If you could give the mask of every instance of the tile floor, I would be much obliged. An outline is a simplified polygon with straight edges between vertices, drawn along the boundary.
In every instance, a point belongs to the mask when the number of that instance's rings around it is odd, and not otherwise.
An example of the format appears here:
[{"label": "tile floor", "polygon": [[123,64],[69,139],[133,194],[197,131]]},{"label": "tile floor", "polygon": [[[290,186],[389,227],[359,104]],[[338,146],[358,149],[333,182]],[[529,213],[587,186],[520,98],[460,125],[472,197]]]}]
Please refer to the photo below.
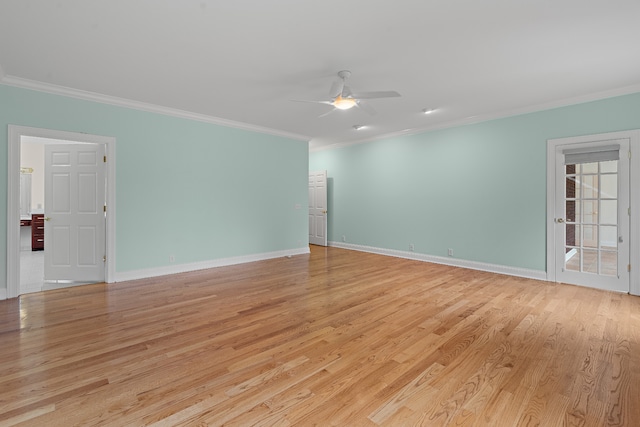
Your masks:
[{"label": "tile floor", "polygon": [[20,253],[20,287],[24,294],[25,293],[41,291],[44,285],[44,251],[21,250]]},{"label": "tile floor", "polygon": [[44,280],[44,251],[21,250],[20,255],[20,294],[24,294],[28,293],[37,292],[44,290],[56,289],[86,284],[94,282],[78,282],[66,280],[48,281]]}]

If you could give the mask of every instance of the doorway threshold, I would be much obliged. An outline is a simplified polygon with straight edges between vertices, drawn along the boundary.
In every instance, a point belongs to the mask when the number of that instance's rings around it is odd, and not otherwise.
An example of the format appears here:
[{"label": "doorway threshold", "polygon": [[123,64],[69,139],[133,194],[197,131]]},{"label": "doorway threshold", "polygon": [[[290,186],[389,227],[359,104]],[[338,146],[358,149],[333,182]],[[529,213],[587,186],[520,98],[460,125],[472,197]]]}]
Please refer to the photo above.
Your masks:
[{"label": "doorway threshold", "polygon": [[44,281],[42,288],[43,291],[50,290],[61,289],[65,288],[78,286],[99,283],[104,283],[97,281],[89,281],[91,282],[83,281],[59,280],[53,280],[51,281]]}]

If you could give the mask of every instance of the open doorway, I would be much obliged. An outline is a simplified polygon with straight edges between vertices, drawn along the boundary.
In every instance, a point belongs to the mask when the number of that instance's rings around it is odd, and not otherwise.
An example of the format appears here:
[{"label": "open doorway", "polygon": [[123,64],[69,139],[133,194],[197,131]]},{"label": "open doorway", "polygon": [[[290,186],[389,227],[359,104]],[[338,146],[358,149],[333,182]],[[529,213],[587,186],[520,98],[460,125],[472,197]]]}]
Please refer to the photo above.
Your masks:
[{"label": "open doorway", "polygon": [[[45,191],[32,196],[29,213],[25,213],[25,207],[21,205],[21,172],[31,171],[31,185],[41,185],[34,178],[36,168],[45,169],[42,165],[35,167],[22,165],[22,143],[39,145],[55,144],[59,147],[90,146],[99,148],[101,154],[94,150],[93,154],[87,155],[91,150],[83,149],[80,157],[87,159],[92,156],[103,164],[104,178],[101,185],[85,185],[93,179],[83,170],[79,176],[89,179],[78,184],[84,193],[88,187],[95,187],[104,193],[95,197],[100,200],[100,213],[103,218],[103,229],[95,231],[85,224],[75,228],[80,240],[87,240],[102,232],[104,240],[103,249],[100,254],[79,250],[81,259],[75,259],[83,268],[87,263],[87,257],[99,258],[101,271],[99,281],[114,282],[115,272],[115,139],[110,137],[9,125],[9,136],[7,228],[7,297],[12,298],[24,293],[96,281],[95,277],[83,281],[84,273],[66,280],[58,274],[48,285],[44,280],[44,269],[47,262],[56,267],[64,264],[66,260],[60,255],[73,252],[65,249],[65,230],[73,230],[67,236],[72,235],[74,227],[67,224],[63,224],[47,213],[47,202],[40,198]],[[26,247],[33,248],[25,237],[24,224],[28,218],[32,220],[37,215],[41,215],[43,220],[52,220],[44,229],[51,243],[62,242],[63,251],[25,251]],[[64,158],[66,154],[63,149],[56,149],[58,158]],[[64,181],[63,174],[56,174]],[[49,199],[48,207],[54,207]],[[41,283],[37,280],[38,276],[43,279]],[[48,246],[45,235],[44,246]],[[78,192],[78,186],[72,192]],[[51,181],[48,186],[52,188]]]},{"label": "open doorway", "polygon": [[44,144],[35,141],[29,137],[21,137],[20,194],[20,281],[19,287],[21,294],[33,292],[43,289],[44,281],[44,221],[43,217],[44,211]]},{"label": "open doorway", "polygon": [[106,213],[103,208],[106,204],[105,193],[105,170],[106,146],[100,144],[57,140],[24,136],[21,138],[20,201],[20,294],[84,284],[104,282],[105,278],[105,227]]}]

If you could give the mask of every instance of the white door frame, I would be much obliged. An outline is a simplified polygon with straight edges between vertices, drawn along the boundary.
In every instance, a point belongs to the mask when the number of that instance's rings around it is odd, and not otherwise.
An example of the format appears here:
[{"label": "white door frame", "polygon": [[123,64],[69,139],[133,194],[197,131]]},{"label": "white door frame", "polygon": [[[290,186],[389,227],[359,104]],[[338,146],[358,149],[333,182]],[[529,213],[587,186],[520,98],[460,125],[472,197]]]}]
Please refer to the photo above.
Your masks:
[{"label": "white door frame", "polygon": [[116,165],[115,159],[116,139],[112,137],[80,133],[13,125],[8,125],[8,138],[7,221],[7,298],[19,297],[20,285],[20,214],[19,209],[21,136],[44,138],[69,141],[102,144],[106,146],[107,157],[106,172],[107,183],[106,194],[107,204],[106,227],[106,257],[105,282],[112,284],[115,280],[115,255],[116,193],[115,179]]},{"label": "white door frame", "polygon": [[547,140],[547,207],[546,230],[546,263],[547,281],[556,282],[556,246],[555,225],[556,181],[556,147],[560,145],[578,144],[619,139],[628,139],[632,155],[630,163],[630,210],[630,259],[631,267],[629,288],[631,294],[640,295],[640,185],[632,183],[640,183],[640,130],[632,130],[600,134],[554,139]]}]

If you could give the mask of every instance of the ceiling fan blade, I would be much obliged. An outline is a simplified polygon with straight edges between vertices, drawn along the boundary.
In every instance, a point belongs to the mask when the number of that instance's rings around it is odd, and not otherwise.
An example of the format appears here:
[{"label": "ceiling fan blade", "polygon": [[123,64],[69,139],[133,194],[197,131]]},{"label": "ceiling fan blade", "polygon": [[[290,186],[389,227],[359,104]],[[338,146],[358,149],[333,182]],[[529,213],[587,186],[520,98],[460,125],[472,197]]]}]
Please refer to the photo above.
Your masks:
[{"label": "ceiling fan blade", "polygon": [[317,117],[319,118],[324,117],[334,112],[335,110],[336,112],[336,108],[334,108],[325,113]]},{"label": "ceiling fan blade", "polygon": [[372,106],[365,102],[357,99],[356,104],[357,106],[368,114],[371,115],[375,115],[378,113],[377,112]]},{"label": "ceiling fan blade", "polygon": [[330,95],[333,99],[334,98],[342,94],[343,92],[344,84],[344,80],[340,79],[342,80],[336,81],[334,82],[331,87],[330,91]]},{"label": "ceiling fan blade", "polygon": [[293,99],[289,101],[295,102],[312,103],[326,104],[329,105],[333,105],[331,101],[326,101],[308,100],[297,100]]},{"label": "ceiling fan blade", "polygon": [[361,92],[352,94],[352,97],[358,99],[372,99],[383,98],[398,97],[402,96],[396,91],[374,91],[372,92]]}]

